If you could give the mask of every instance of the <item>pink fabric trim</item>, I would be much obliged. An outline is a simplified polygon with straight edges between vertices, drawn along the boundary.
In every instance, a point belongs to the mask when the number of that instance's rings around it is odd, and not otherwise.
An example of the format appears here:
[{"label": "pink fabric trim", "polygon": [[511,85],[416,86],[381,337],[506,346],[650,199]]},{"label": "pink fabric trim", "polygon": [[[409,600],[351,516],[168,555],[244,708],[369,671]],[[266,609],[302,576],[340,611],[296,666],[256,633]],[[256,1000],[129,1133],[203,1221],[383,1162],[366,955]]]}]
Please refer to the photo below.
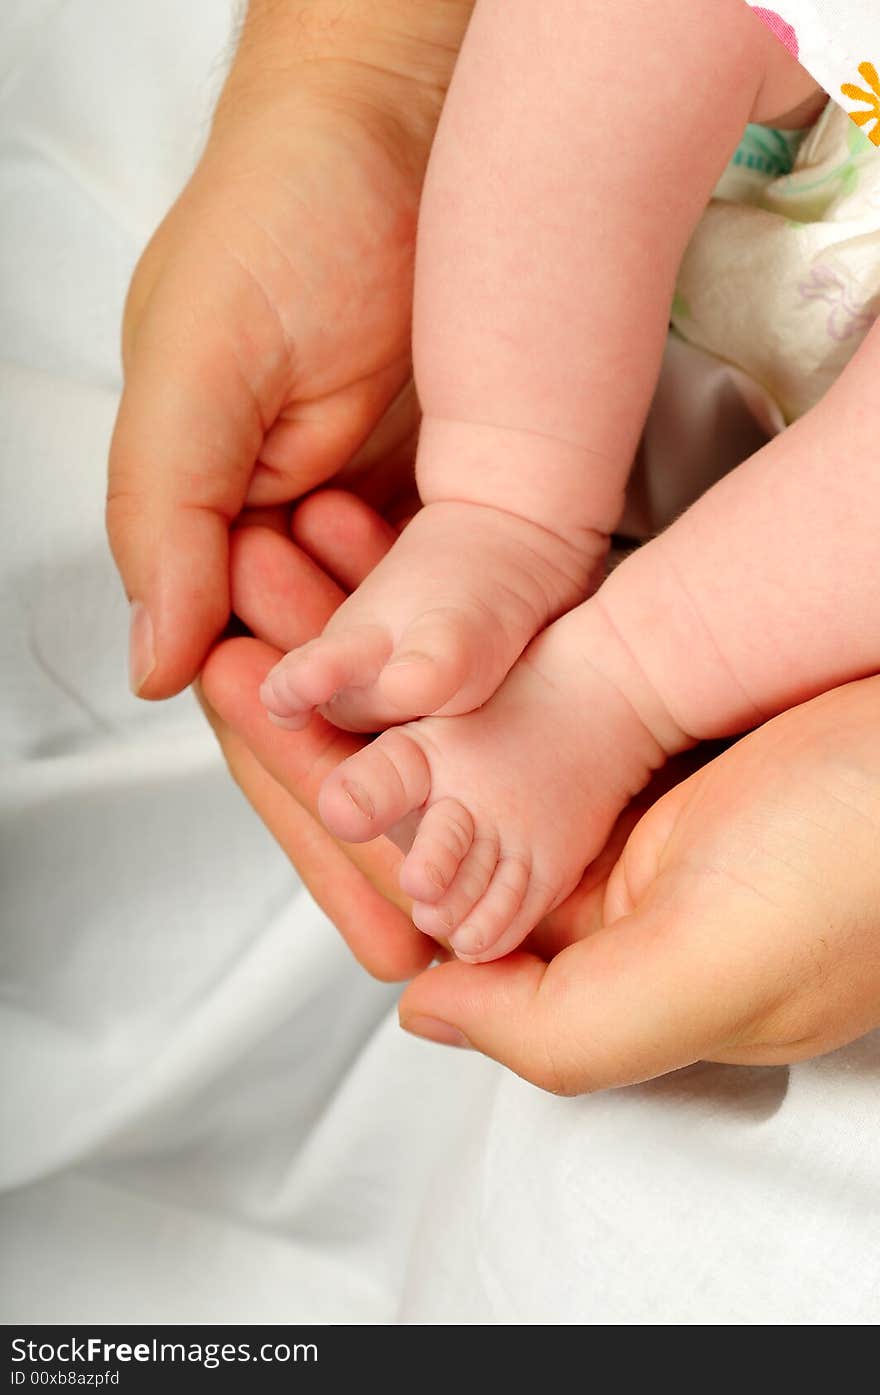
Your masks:
[{"label": "pink fabric trim", "polygon": [[780,40],[795,58],[799,58],[799,44],[796,32],[792,25],[775,11],[767,8],[754,6],[754,12]]}]

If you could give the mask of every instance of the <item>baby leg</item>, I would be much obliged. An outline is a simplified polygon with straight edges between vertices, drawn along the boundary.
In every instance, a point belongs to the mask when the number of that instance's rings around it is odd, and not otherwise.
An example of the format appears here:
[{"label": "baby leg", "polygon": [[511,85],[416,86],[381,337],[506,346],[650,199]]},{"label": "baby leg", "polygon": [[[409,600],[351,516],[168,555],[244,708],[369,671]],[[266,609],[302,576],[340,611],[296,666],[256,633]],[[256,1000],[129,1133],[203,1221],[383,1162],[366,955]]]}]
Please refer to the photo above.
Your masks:
[{"label": "baby leg", "polygon": [[[420,214],[413,354],[424,419],[417,461],[418,485],[426,508],[361,593],[339,612],[326,636],[284,662],[267,684],[264,700],[278,718],[300,724],[320,705],[339,724],[369,729],[426,712],[461,712],[487,699],[533,634],[588,593],[597,580],[606,541],[620,514],[625,481],[657,377],[677,269],[688,238],[749,117],[770,117],[765,88],[771,63],[800,70],[740,0],[616,0],[610,24],[608,0],[478,0],[434,143]],[[640,95],[637,116],[621,108],[617,95],[631,82]]]},{"label": "baby leg", "polygon": [[696,740],[739,732],[832,687],[880,671],[880,414],[876,386],[880,373],[880,326],[878,322],[843,375],[811,412],[715,486],[659,537],[631,557],[610,577],[597,597],[680,728]]},{"label": "baby leg", "polygon": [[[573,888],[583,868],[599,851],[617,814],[665,757],[696,741],[739,732],[827,689],[880,670],[879,538],[880,534],[880,413],[874,388],[880,369],[880,323],[845,374],[815,410],[714,487],[666,532],[624,562],[593,597],[535,639],[502,688],[482,710],[458,718],[422,721],[387,734],[340,766],[321,791],[321,816],[336,835],[357,842],[386,831],[414,812],[422,820],[403,869],[402,886],[414,899],[419,928],[448,939],[462,957],[488,960],[514,948],[548,909]],[[859,800],[859,772],[853,772],[853,799]]]}]

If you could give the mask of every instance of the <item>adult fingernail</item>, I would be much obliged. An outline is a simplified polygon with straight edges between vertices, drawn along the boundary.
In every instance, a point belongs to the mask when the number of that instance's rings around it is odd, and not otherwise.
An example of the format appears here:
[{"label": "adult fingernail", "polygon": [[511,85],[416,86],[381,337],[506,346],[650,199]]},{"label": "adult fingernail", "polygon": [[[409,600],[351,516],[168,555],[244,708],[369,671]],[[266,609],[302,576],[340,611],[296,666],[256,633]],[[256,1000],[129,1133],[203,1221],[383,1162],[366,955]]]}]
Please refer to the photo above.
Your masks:
[{"label": "adult fingernail", "polygon": [[134,602],[131,607],[130,619],[129,666],[129,679],[132,692],[138,694],[156,666],[153,625],[148,611],[141,602]]},{"label": "adult fingernail", "polygon": [[467,1049],[472,1049],[471,1043],[460,1030],[439,1019],[423,1015],[416,1015],[400,1021],[403,1029],[412,1035],[441,1044]]}]

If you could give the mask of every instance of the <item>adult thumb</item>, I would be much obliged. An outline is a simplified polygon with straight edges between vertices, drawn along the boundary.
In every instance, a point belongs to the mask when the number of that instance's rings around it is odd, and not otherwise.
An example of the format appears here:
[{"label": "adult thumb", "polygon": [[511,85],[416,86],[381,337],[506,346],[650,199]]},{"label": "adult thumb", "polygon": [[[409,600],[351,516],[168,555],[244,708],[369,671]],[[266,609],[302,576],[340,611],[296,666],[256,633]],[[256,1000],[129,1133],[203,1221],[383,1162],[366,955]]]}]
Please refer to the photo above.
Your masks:
[{"label": "adult thumb", "polygon": [[241,510],[263,435],[258,404],[227,344],[195,329],[178,337],[148,324],[131,355],[110,453],[107,524],[111,548],[132,607],[130,681],[135,692],[146,698],[163,698],[179,690],[193,679],[210,647],[229,616],[228,526]]},{"label": "adult thumb", "polygon": [[[549,963],[523,952],[483,966],[451,962],[424,972],[407,989],[400,1002],[400,1025],[414,1034],[450,1044],[468,1045],[495,1059],[540,1088],[568,1096],[643,1081],[707,1058],[724,1059],[754,1009],[748,968],[756,937],[773,937],[772,907],[761,907],[747,887],[729,883],[722,898],[708,881],[703,887],[661,872],[636,909],[562,949]],[[745,944],[737,933],[746,926]]]}]

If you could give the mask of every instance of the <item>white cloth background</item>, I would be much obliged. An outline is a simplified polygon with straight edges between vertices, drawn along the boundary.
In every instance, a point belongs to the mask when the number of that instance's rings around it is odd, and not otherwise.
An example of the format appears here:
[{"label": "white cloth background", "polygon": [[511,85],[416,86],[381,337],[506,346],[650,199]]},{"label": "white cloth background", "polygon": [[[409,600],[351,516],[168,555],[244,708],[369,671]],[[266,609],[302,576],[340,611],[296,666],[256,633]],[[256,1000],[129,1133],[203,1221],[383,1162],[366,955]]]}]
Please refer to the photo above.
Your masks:
[{"label": "white cloth background", "polygon": [[102,533],[105,455],[119,388],[117,340],[123,294],[136,255],[193,164],[229,44],[227,0],[5,0],[0,11],[0,491],[0,894],[2,898],[0,1319],[7,1321],[326,1321],[368,1323],[873,1323],[879,1311],[880,1038],[790,1071],[700,1067],[646,1087],[573,1102],[549,1098],[479,1058],[410,1041],[397,1030],[391,991],[357,970],[231,782],[190,697],[148,708],[124,689],[125,609]]}]

